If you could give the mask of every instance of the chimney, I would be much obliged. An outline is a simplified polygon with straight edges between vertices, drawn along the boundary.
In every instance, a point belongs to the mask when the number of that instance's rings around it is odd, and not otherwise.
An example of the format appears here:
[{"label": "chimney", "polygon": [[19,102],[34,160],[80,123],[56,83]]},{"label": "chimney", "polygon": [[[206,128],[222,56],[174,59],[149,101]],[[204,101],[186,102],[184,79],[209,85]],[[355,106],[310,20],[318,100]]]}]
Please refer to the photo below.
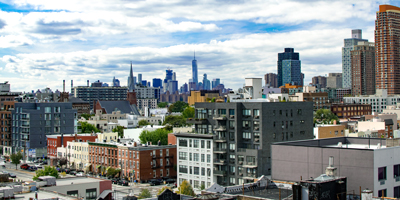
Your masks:
[{"label": "chimney", "polygon": [[87,87],[89,87],[89,80],[87,80]]},{"label": "chimney", "polygon": [[326,173],[325,174],[332,177],[336,177],[337,175],[337,169],[338,168],[334,167],[334,158],[335,157],[331,156],[329,158],[329,165],[326,169]]},{"label": "chimney", "polygon": [[74,135],[74,140],[77,141],[77,134]]},{"label": "chimney", "polygon": [[373,191],[368,189],[366,189],[362,191],[361,195],[361,199],[367,199],[365,200],[372,199]]},{"label": "chimney", "polygon": [[137,143],[135,141],[133,144],[134,147],[137,147]]},{"label": "chimney", "polygon": [[63,80],[63,92],[65,92],[65,80]]}]

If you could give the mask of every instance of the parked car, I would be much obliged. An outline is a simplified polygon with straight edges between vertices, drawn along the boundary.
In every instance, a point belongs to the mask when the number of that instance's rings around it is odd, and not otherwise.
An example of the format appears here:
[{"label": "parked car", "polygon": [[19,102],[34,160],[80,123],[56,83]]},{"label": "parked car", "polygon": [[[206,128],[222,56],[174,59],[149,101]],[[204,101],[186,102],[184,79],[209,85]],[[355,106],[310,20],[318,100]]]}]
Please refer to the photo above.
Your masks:
[{"label": "parked car", "polygon": [[69,174],[72,175],[76,175],[78,173],[75,171],[70,171]]},{"label": "parked car", "polygon": [[61,172],[61,169],[57,167],[56,170],[59,172]]},{"label": "parked car", "polygon": [[162,182],[156,179],[152,179],[149,181],[150,185],[151,186],[160,185],[161,183]]},{"label": "parked car", "polygon": [[79,172],[75,174],[77,175],[75,176],[77,176],[81,177],[86,176],[83,172]]},{"label": "parked car", "polygon": [[168,179],[164,181],[168,184],[172,184],[176,182],[176,180],[174,179]]},{"label": "parked car", "polygon": [[39,160],[34,160],[33,164],[34,163],[40,163]]},{"label": "parked car", "polygon": [[34,167],[39,168],[43,168],[43,165],[39,163],[34,165],[36,166]]},{"label": "parked car", "polygon": [[113,179],[112,180],[112,184],[118,184],[118,183],[120,179],[119,178],[115,178]]},{"label": "parked car", "polygon": [[22,169],[28,169],[29,167],[29,165],[25,163],[26,164],[21,164],[20,167]]},{"label": "parked car", "polygon": [[30,166],[29,169],[31,171],[36,171],[37,169],[38,168],[34,166]]},{"label": "parked car", "polygon": [[8,173],[9,175],[9,177],[14,178],[18,177],[13,173]]},{"label": "parked car", "polygon": [[126,180],[123,179],[119,181],[118,184],[118,185],[127,186],[129,185],[129,182]]}]

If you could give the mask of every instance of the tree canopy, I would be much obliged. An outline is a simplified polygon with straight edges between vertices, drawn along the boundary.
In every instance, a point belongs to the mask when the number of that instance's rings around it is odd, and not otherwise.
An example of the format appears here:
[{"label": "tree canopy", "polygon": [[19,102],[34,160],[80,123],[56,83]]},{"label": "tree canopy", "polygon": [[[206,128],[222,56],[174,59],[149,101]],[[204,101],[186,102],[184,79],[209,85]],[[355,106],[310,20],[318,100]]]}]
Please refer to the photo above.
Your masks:
[{"label": "tree canopy", "polygon": [[168,145],[168,134],[172,132],[165,129],[157,129],[153,131],[148,131],[146,130],[142,131],[142,132],[139,137],[141,143],[144,144],[147,142],[151,142],[154,146],[155,145],[158,143],[159,140],[161,143],[161,145]]},{"label": "tree canopy", "polygon": [[336,120],[338,124],[339,123],[339,119],[335,114],[330,111],[332,110],[326,109],[320,109],[316,111],[314,115],[314,123],[323,124],[331,124]]},{"label": "tree canopy", "polygon": [[165,121],[164,119],[163,125],[167,125],[168,124],[172,126],[179,127],[185,126],[187,125],[186,120],[183,116],[172,115],[168,115],[167,117],[166,115]]},{"label": "tree canopy", "polygon": [[143,188],[139,194],[138,199],[143,199],[152,197],[151,196],[150,191],[148,189],[144,188],[144,190]]},{"label": "tree canopy", "polygon": [[189,107],[186,107],[182,113],[182,116],[185,118],[194,118],[195,114],[195,109],[193,107],[187,106]]},{"label": "tree canopy", "polygon": [[178,189],[177,193],[180,194],[192,196],[195,196],[195,194],[192,187],[187,180],[183,180],[179,187],[178,188]]},{"label": "tree canopy", "polygon": [[174,112],[183,112],[183,111],[187,106],[188,108],[188,103],[186,103],[182,101],[178,101],[168,107],[168,111],[171,113]]},{"label": "tree canopy", "polygon": [[56,178],[59,178],[59,174],[56,168],[51,166],[44,166],[44,169],[40,169],[36,171],[36,175],[33,178],[33,180],[38,180],[38,177],[43,176],[52,176]]},{"label": "tree canopy", "polygon": [[164,186],[160,188],[157,192],[157,196],[159,196],[163,191],[167,189],[171,190],[171,188],[167,186]]},{"label": "tree canopy", "polygon": [[150,125],[150,123],[146,120],[142,119],[144,120],[140,120],[138,123],[139,126],[143,126]]},{"label": "tree canopy", "polygon": [[122,130],[126,129],[122,126],[118,126],[111,131],[113,132],[118,132],[118,137],[124,138],[123,137],[124,131]]},{"label": "tree canopy", "polygon": [[11,159],[11,163],[14,164],[15,164],[17,170],[17,165],[20,164],[21,160],[23,157],[21,153],[22,152],[18,152],[15,154],[11,154],[10,159]]},{"label": "tree canopy", "polygon": [[81,124],[81,133],[90,133],[94,131],[96,133],[97,133],[101,131],[99,130],[93,125],[86,122],[80,122]]},{"label": "tree canopy", "polygon": [[157,108],[166,108],[168,106],[168,102],[161,102],[160,103],[159,102],[157,106],[159,107]]},{"label": "tree canopy", "polygon": [[94,116],[94,114],[90,114],[85,113],[81,114],[81,117],[86,118],[84,119],[89,120],[91,116]]}]

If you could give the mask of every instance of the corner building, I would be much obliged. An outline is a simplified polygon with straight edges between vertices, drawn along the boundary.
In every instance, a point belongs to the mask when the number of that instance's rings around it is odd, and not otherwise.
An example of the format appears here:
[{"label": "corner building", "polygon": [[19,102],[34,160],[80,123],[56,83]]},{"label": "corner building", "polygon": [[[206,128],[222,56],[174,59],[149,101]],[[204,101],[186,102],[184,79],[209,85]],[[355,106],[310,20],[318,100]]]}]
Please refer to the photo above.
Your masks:
[{"label": "corner building", "polygon": [[[271,154],[270,150],[271,144],[276,142],[309,139],[313,138],[313,102],[261,102],[256,100],[250,101],[245,101],[226,103],[195,103],[195,110],[195,127],[196,133],[201,134],[213,135],[213,154],[211,157],[213,161],[213,181],[221,185],[234,185],[253,182],[255,178],[265,175],[271,175]],[[178,154],[180,151],[180,144],[178,144]]]}]

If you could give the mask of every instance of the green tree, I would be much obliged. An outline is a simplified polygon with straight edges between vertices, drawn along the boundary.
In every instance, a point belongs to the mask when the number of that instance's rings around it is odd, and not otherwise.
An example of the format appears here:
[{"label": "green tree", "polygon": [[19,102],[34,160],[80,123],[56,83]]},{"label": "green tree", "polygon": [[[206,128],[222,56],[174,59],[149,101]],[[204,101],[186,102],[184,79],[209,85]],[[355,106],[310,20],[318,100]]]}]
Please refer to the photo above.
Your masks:
[{"label": "green tree", "polygon": [[144,188],[144,190],[143,188],[139,194],[138,199],[143,199],[152,197],[151,196],[150,191],[148,189]]},{"label": "green tree", "polygon": [[200,189],[200,190],[204,190],[205,188],[205,184],[201,184]]},{"label": "green tree", "polygon": [[166,108],[168,106],[168,102],[161,102],[160,103],[159,102],[157,106],[159,107],[157,108]]},{"label": "green tree", "polygon": [[191,196],[195,196],[195,194],[192,187],[187,180],[186,180],[182,181],[182,182],[178,188],[177,194],[181,194]]},{"label": "green tree", "polygon": [[149,125],[151,124],[147,121],[143,119],[144,120],[140,120],[138,123],[139,126],[144,126]]},{"label": "green tree", "polygon": [[165,129],[157,129],[153,131],[148,131],[146,130],[142,131],[142,132],[139,137],[141,143],[144,144],[148,142],[150,142],[155,145],[160,141],[161,143],[161,145],[168,145],[168,134],[172,132]]},{"label": "green tree", "polygon": [[118,137],[124,138],[123,137],[124,134],[123,133],[124,131],[122,130],[126,129],[122,126],[118,126],[111,131],[113,132],[118,132]]},{"label": "green tree", "polygon": [[316,111],[314,115],[314,123],[325,124],[331,124],[334,122],[332,121],[337,121],[338,124],[339,122],[339,120],[337,116],[328,109],[320,109]]},{"label": "green tree", "polygon": [[81,114],[81,117],[83,117],[87,120],[89,120],[91,116],[94,116],[94,114],[90,114],[85,113]]},{"label": "green tree", "polygon": [[211,102],[215,102],[216,98],[214,96],[211,100]]},{"label": "green tree", "polygon": [[175,112],[183,112],[183,111],[187,106],[188,108],[188,104],[182,101],[178,101],[168,107],[168,110],[170,113]]},{"label": "green tree", "polygon": [[38,170],[37,169],[36,174],[32,179],[34,180],[38,180],[38,177],[43,176],[52,176],[56,178],[59,178],[59,174],[56,168],[51,166],[44,166],[44,169]]},{"label": "green tree", "polygon": [[86,122],[81,122],[81,133],[90,133],[94,131],[96,133],[100,132],[100,130],[99,130],[93,125]]},{"label": "green tree", "polygon": [[189,107],[186,107],[182,113],[182,116],[185,118],[194,118],[195,114],[195,109],[193,107],[187,106]]},{"label": "green tree", "polygon": [[10,159],[11,159],[11,163],[14,164],[15,164],[17,170],[17,165],[21,163],[21,160],[23,157],[21,153],[22,152],[18,152],[15,154],[11,154]]},{"label": "green tree", "polygon": [[68,161],[66,158],[62,158],[58,160],[60,166],[62,166],[67,165]]},{"label": "green tree", "polygon": [[159,196],[163,191],[167,189],[171,190],[171,188],[167,186],[164,186],[160,188],[157,192],[157,196]]},{"label": "green tree", "polygon": [[183,116],[173,115],[168,115],[167,117],[166,115],[165,122],[164,120],[163,125],[167,125],[168,124],[175,127],[180,127],[185,126],[187,125],[186,120]]}]

